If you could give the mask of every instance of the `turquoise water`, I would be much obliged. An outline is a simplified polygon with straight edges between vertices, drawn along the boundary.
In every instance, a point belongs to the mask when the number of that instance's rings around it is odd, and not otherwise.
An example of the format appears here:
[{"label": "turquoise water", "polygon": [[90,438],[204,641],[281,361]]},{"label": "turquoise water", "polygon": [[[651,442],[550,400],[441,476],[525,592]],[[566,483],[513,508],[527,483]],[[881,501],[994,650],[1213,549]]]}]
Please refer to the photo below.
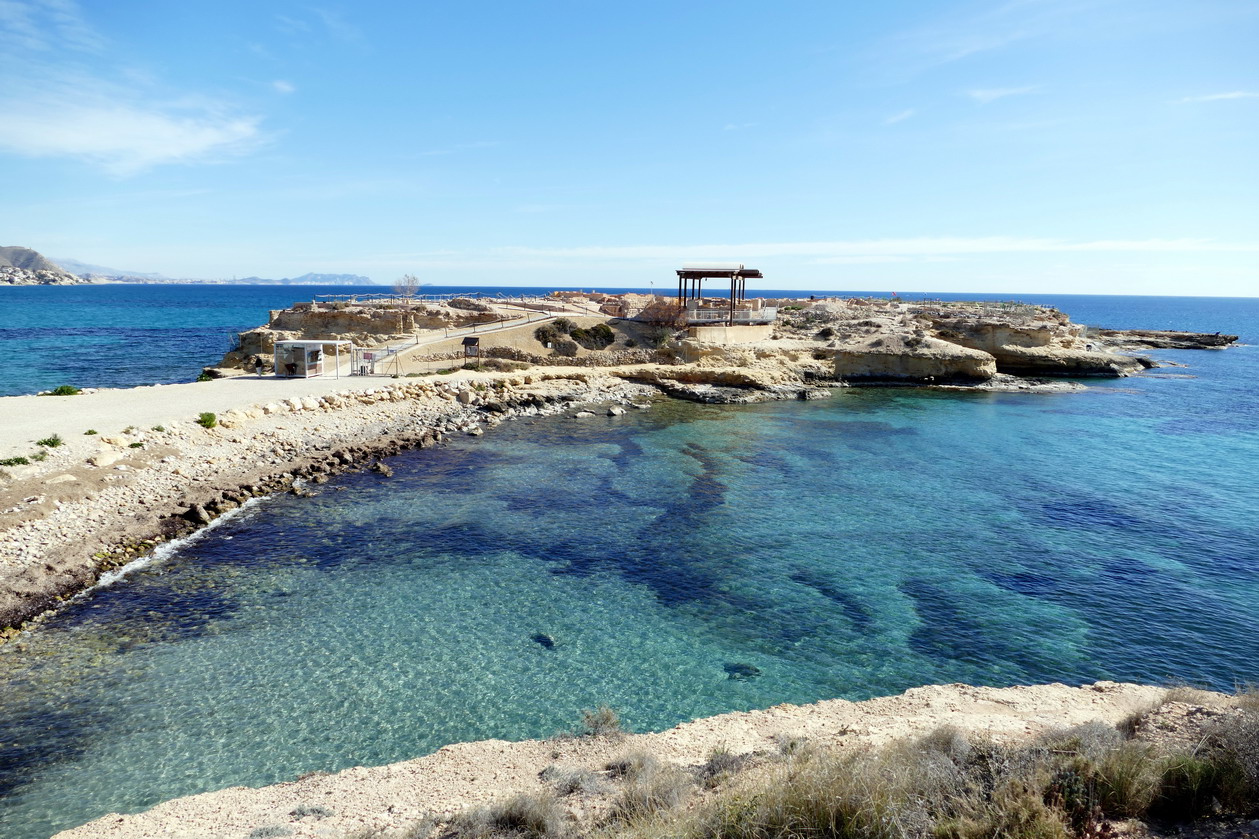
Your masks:
[{"label": "turquoise water", "polygon": [[[485,436],[393,458],[394,479],[362,473],[338,477],[313,500],[283,496],[255,505],[152,566],[71,606],[22,643],[0,649],[0,836],[35,839],[111,811],[136,811],[176,795],[418,756],[455,740],[544,736],[574,725],[582,709],[609,703],[637,730],[663,728],[696,716],[834,697],[858,699],[940,681],[1003,685],[1059,680],[1188,681],[1222,689],[1259,678],[1259,541],[1252,524],[1259,505],[1259,402],[1253,397],[1259,351],[1249,345],[1224,352],[1156,352],[1191,367],[1156,370],[1169,376],[1103,382],[1083,394],[1040,396],[851,389],[819,402],[716,407],[670,402],[620,418],[512,422]],[[1180,302],[1130,314],[1109,304],[1113,325],[1160,326],[1154,319],[1259,338],[1257,301]],[[541,632],[556,639],[550,650],[532,639]]]}]

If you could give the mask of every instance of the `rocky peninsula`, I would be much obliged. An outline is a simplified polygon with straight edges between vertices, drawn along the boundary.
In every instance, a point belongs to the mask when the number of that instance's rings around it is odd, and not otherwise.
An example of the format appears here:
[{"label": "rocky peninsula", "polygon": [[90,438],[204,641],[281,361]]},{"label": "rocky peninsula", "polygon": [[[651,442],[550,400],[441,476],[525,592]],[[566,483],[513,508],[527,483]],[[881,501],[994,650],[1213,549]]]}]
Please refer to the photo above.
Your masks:
[{"label": "rocky peninsula", "polygon": [[[449,434],[479,434],[508,419],[564,412],[592,416],[586,405],[614,414],[664,395],[705,402],[743,402],[789,398],[820,398],[848,385],[890,385],[1049,392],[1082,388],[1075,378],[1134,375],[1158,362],[1118,351],[1135,346],[1220,348],[1236,336],[1089,330],[1056,310],[1018,304],[911,302],[877,299],[769,300],[758,304],[778,310],[773,322],[760,327],[688,327],[651,313],[677,314],[669,297],[560,294],[546,301],[492,303],[473,300],[307,303],[273,313],[269,325],[241,334],[240,347],[207,372],[220,379],[173,386],[0,398],[0,640],[14,637],[25,624],[157,546],[194,531],[253,497],[288,491],[301,493],[340,470],[372,468],[388,471],[381,459],[404,449],[433,445]],[[247,363],[260,356],[268,368],[276,340],[352,340],[357,346],[382,348],[378,376],[350,376],[297,379],[257,376]],[[463,341],[473,335],[479,342],[477,358],[465,359]]]},{"label": "rocky peninsula", "polygon": [[[209,371],[211,380],[188,384],[0,398],[0,564],[0,638],[14,640],[51,610],[171,540],[190,534],[253,498],[280,492],[313,495],[336,472],[371,468],[387,478],[391,453],[438,444],[449,434],[479,435],[510,419],[565,413],[575,421],[647,408],[666,395],[711,403],[823,397],[848,386],[907,386],[1036,392],[1083,388],[1076,378],[1133,376],[1160,363],[1131,353],[1163,348],[1219,349],[1235,336],[1088,329],[1055,310],[1019,304],[949,303],[850,299],[761,301],[776,317],[759,328],[688,326],[649,314],[660,298],[569,294],[548,301],[304,304],[273,313],[269,325],[242,334],[239,347]],[[668,732],[630,737],[578,736],[543,742],[462,744],[398,766],[351,770],[256,790],[233,789],[170,802],[142,815],[106,817],[65,836],[241,836],[269,829],[274,836],[424,835],[474,806],[554,786],[556,777],[592,778],[594,794],[572,799],[566,820],[594,825],[621,792],[610,766],[633,750],[648,751],[657,764],[693,774],[720,753],[761,766],[783,743],[810,742],[829,748],[870,748],[924,734],[944,723],[1005,742],[1033,737],[1046,729],[1100,721],[1111,726],[1159,705],[1165,694],[1156,688],[1101,683],[1086,687],[985,688],[927,687],[864,703],[835,701],[698,720]],[[257,375],[250,363],[287,339],[350,340],[389,359],[376,375],[289,379]],[[1171,708],[1174,719],[1228,714],[1231,699],[1197,696],[1194,712]],[[465,360],[464,338],[479,337],[476,357]]]}]

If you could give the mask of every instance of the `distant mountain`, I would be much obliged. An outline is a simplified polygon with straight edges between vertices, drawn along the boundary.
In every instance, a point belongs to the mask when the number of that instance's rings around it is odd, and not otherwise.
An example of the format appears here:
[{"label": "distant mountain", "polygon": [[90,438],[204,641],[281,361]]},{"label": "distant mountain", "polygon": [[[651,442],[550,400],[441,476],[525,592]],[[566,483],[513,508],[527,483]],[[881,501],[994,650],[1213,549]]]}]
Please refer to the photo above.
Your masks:
[{"label": "distant mountain", "polygon": [[78,260],[66,258],[57,258],[56,262],[67,271],[78,276],[86,277],[131,278],[156,282],[173,282],[170,278],[158,273],[149,273],[120,269],[85,263]]},{"label": "distant mountain", "polygon": [[242,284],[316,285],[373,285],[372,280],[366,276],[347,274],[326,274],[308,273],[298,277],[277,279],[270,279],[255,277],[242,278],[232,281]]},{"label": "distant mountain", "polygon": [[255,284],[278,285],[369,285],[373,284],[369,277],[347,274],[323,274],[309,273],[293,278],[271,279],[258,277],[203,279],[168,277],[162,274],[118,269],[61,257],[57,263],[71,273],[85,279],[133,283],[206,284]]},{"label": "distant mountain", "polygon": [[18,246],[0,247],[0,284],[13,285],[31,285],[74,284],[82,282],[80,278],[64,270],[58,265],[34,250]]}]

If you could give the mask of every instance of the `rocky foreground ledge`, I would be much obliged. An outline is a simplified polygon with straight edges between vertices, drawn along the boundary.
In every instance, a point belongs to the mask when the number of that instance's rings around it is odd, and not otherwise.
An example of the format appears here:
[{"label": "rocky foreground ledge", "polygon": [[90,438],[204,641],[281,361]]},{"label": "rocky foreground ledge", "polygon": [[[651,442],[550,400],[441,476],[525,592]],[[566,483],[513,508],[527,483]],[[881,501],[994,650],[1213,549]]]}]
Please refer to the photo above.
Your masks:
[{"label": "rocky foreground ledge", "polygon": [[1143,729],[1165,739],[1199,737],[1205,721],[1243,713],[1231,697],[1199,691],[1176,691],[1141,685],[1099,682],[1078,688],[1059,684],[999,689],[961,685],[925,686],[898,695],[859,702],[832,700],[804,706],[787,705],[696,720],[660,733],[627,735],[614,731],[521,742],[487,741],[449,745],[426,757],[390,765],[316,775],[261,788],[236,787],[174,800],[135,815],[113,814],[57,835],[57,839],[125,839],[160,836],[212,839],[252,836],[367,837],[442,835],[443,827],[471,807],[502,801],[519,794],[563,798],[568,820],[578,832],[608,815],[607,803],[632,783],[633,767],[655,763],[686,780],[691,798],[702,803],[715,787],[714,761],[724,770],[759,760],[768,772],[782,771],[782,754],[800,750],[857,754],[938,731],[944,726],[975,742],[1024,743],[1049,730],[1101,723],[1088,737],[1119,737],[1114,728],[1123,724],[1131,734]]}]

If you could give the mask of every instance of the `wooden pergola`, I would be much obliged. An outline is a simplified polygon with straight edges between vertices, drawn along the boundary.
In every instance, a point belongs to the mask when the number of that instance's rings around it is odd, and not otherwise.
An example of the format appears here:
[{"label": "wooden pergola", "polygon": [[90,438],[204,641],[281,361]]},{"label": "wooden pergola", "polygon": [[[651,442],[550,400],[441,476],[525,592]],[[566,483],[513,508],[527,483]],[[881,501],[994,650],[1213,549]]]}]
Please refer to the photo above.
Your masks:
[{"label": "wooden pergola", "polygon": [[679,310],[684,309],[688,299],[700,299],[702,295],[702,282],[706,279],[730,279],[729,311],[729,325],[733,326],[735,305],[746,299],[746,278],[760,279],[764,277],[760,270],[747,268],[740,263],[727,263],[693,264],[689,263],[676,271],[678,278],[678,293],[677,298]]}]

